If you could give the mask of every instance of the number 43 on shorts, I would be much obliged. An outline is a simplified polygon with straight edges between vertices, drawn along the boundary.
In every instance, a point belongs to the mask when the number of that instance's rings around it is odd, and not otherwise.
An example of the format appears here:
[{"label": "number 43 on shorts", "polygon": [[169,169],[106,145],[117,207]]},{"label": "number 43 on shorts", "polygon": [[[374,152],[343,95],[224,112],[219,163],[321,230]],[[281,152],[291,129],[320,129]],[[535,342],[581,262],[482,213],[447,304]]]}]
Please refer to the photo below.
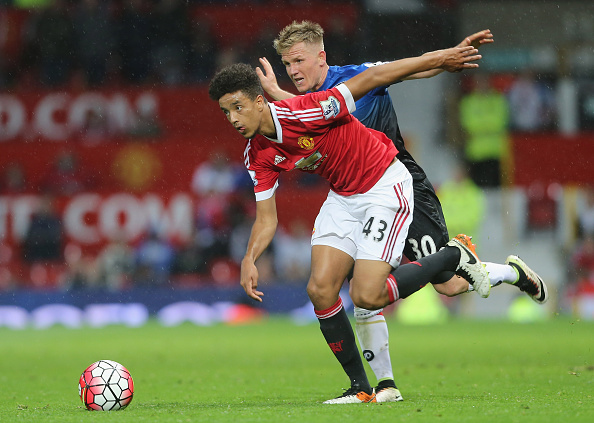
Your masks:
[{"label": "number 43 on shorts", "polygon": [[382,241],[385,235],[385,231],[388,225],[384,220],[379,220],[377,225],[374,226],[375,219],[372,215],[365,224],[362,231],[365,235],[365,237],[368,237],[372,231],[374,232],[373,236],[373,240],[377,242]]}]

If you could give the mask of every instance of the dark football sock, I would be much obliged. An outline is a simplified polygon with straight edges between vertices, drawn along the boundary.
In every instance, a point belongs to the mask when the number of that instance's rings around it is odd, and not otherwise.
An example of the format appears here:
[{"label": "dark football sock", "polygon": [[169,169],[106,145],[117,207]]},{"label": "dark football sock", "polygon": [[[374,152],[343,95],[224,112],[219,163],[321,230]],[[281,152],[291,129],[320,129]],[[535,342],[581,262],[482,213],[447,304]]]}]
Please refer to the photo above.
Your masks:
[{"label": "dark football sock", "polygon": [[405,298],[419,290],[441,273],[445,271],[454,272],[458,266],[460,258],[460,252],[457,248],[451,247],[446,247],[438,252],[398,267],[390,276],[387,282],[390,294],[390,301],[394,301]]},{"label": "dark football sock", "polygon": [[451,271],[444,271],[437,274],[435,278],[431,280],[431,283],[435,285],[435,284],[439,284],[444,283],[448,281],[453,277],[455,276],[455,272]]},{"label": "dark football sock", "polygon": [[340,297],[336,304],[325,310],[315,311],[319,321],[321,330],[330,348],[348,376],[352,386],[371,394],[372,390],[366,375],[362,360],[357,347],[352,327],[342,304]]}]

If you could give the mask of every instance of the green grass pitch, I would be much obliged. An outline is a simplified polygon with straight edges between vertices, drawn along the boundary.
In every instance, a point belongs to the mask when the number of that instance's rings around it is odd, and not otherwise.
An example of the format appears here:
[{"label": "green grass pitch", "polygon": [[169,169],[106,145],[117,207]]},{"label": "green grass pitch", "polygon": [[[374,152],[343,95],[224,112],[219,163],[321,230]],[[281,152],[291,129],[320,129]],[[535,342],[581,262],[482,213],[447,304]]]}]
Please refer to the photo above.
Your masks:
[{"label": "green grass pitch", "polygon": [[[391,350],[396,380],[405,402],[388,404],[322,405],[323,400],[339,395],[349,383],[324,342],[316,323],[297,327],[284,318],[276,317],[254,325],[198,327],[188,324],[173,328],[164,328],[153,322],[141,328],[110,327],[104,328],[31,330],[17,331],[0,328],[0,421],[81,422],[99,421],[122,422],[332,422],[342,421],[401,422],[594,422],[594,323],[558,318],[544,323],[518,324],[504,322],[455,320],[443,325],[406,326],[390,321]],[[110,359],[120,362],[130,370],[135,382],[135,398],[126,410],[111,412],[90,412],[85,410],[78,397],[77,380],[86,366],[99,359]],[[376,383],[370,371],[370,382]]]}]

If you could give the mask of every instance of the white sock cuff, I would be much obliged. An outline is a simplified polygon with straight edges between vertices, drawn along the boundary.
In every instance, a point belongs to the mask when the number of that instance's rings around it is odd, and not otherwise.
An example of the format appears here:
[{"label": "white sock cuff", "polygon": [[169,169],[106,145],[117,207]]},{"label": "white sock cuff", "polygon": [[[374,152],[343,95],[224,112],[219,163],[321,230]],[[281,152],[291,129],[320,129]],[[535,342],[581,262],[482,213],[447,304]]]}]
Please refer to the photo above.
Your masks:
[{"label": "white sock cuff", "polygon": [[517,279],[518,275],[512,266],[505,264],[501,264],[489,262],[483,262],[485,268],[489,274],[489,277],[491,281],[491,285],[496,286],[502,282],[511,283],[513,284]]},{"label": "white sock cuff", "polygon": [[354,315],[357,321],[358,320],[363,320],[368,319],[375,316],[379,314],[383,311],[383,309],[373,310],[369,310],[354,306]]}]

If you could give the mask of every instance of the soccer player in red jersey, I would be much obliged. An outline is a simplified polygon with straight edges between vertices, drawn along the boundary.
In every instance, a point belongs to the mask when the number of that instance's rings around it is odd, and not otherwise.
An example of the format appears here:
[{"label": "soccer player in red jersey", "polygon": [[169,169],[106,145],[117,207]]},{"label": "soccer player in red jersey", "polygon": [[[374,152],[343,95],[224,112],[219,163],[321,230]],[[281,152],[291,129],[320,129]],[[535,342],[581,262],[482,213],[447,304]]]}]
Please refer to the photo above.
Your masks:
[{"label": "soccer player in red jersey", "polygon": [[[403,253],[411,261],[433,253],[446,245],[449,240],[448,231],[439,200],[423,169],[406,149],[399,127],[392,99],[386,87],[378,87],[356,101],[356,111],[352,114],[369,128],[383,132],[392,140],[398,151],[397,157],[413,176],[414,206],[413,220],[409,229]],[[294,21],[281,30],[274,44],[289,77],[300,93],[327,90],[378,64],[368,62],[358,65],[329,66],[326,60],[323,38],[324,31],[319,24],[308,21],[298,22]],[[356,332],[364,355],[379,382],[375,389],[377,402],[402,401],[402,396],[394,381],[390,358],[387,325],[381,309],[371,310],[355,307]],[[505,282],[516,286],[541,304],[546,301],[546,287],[540,282],[536,284],[531,281],[528,274],[538,277],[531,269],[516,256],[509,256],[505,264],[483,262],[489,274],[492,287]],[[473,288],[467,281],[451,272],[444,272],[431,282],[437,292],[449,296],[458,295]],[[264,58],[260,58],[262,69],[256,68],[264,89],[275,100],[289,99],[294,95],[279,88],[270,63]],[[488,30],[483,30],[466,37],[458,46],[482,46],[493,42],[493,34]],[[435,69],[406,76],[403,80],[426,78],[438,75],[443,69]]]},{"label": "soccer player in red jersey", "polygon": [[236,130],[247,140],[244,155],[245,164],[254,182],[257,203],[256,217],[241,268],[241,284],[250,298],[261,301],[263,293],[258,290],[258,273],[255,262],[272,240],[277,226],[275,195],[280,172],[296,169],[319,174],[329,181],[331,190],[317,217],[312,238],[312,268],[307,290],[319,320],[322,333],[351,382],[351,387],[343,395],[327,403],[373,402],[375,398],[362,364],[352,330],[339,296],[344,277],[355,264],[349,293],[357,306],[372,309],[381,308],[416,291],[443,270],[456,271],[464,275],[480,293],[489,284],[489,277],[477,257],[468,237],[458,236],[439,252],[411,264],[398,267],[414,204],[411,175],[396,157],[396,147],[383,133],[366,128],[350,114],[355,109],[355,101],[373,88],[389,84],[409,74],[435,68],[453,71],[478,67],[474,62],[481,58],[473,47],[462,47],[428,53],[420,57],[405,59],[372,68],[332,89],[273,103],[266,102],[257,74],[250,66],[241,64],[229,66],[215,75],[209,87],[209,95],[220,107]]}]

